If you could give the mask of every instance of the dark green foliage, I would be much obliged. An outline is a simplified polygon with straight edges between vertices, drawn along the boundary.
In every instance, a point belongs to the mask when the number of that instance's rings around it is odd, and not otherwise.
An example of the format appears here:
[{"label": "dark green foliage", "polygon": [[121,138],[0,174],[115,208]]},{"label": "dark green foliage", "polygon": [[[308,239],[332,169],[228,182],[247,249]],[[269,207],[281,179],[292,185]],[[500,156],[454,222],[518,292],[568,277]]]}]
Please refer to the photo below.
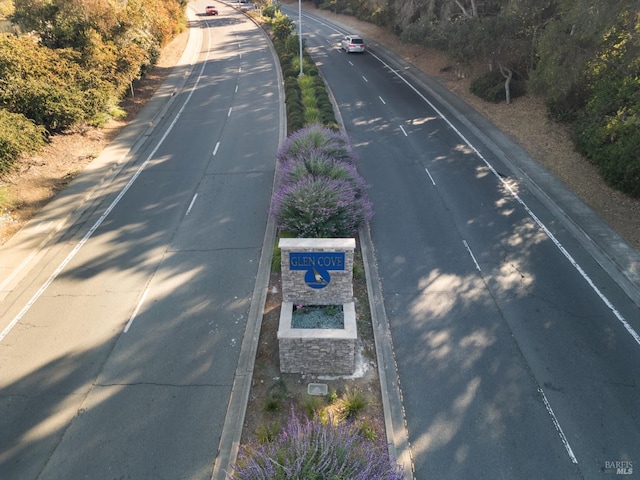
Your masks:
[{"label": "dark green foliage", "polygon": [[617,81],[610,78],[602,79],[595,84],[592,100],[574,124],[578,150],[597,165],[605,181],[614,187],[636,198],[640,197],[640,85],[631,78],[618,77]]},{"label": "dark green foliage", "polygon": [[[15,0],[15,9],[11,19],[31,34],[20,37],[0,35],[0,107],[14,113],[20,113],[51,133],[61,132],[82,122],[98,125],[103,123],[128,91],[132,81],[140,77],[156,60],[162,47],[185,26],[184,12],[185,0],[129,0],[125,2],[87,2],[83,0]],[[25,142],[25,151],[31,148]]]},{"label": "dark green foliage", "polygon": [[486,101],[494,103],[498,103],[505,100],[504,78],[500,72],[496,71],[491,71],[473,80],[470,86],[470,90],[472,93]]},{"label": "dark green foliage", "polygon": [[290,131],[294,131],[298,129],[303,128],[305,124],[305,120],[303,114],[300,112],[291,113],[288,117],[288,128]]},{"label": "dark green foliage", "polygon": [[[292,55],[298,57],[299,53],[300,44],[299,43],[299,37],[296,33],[292,33],[285,39],[284,43],[286,52]],[[303,49],[307,48],[306,47],[306,39],[303,38]]]},{"label": "dark green foliage", "polygon": [[285,383],[281,378],[276,383],[271,386],[268,393],[268,396],[263,407],[265,411],[270,412],[278,412],[282,409],[283,403],[289,396],[289,393]]},{"label": "dark green foliage", "polygon": [[21,114],[11,113],[4,109],[0,109],[0,173],[5,173],[11,170],[15,162],[22,153],[30,153],[36,151],[42,147],[45,142],[45,128],[36,125]]},{"label": "dark green foliage", "polygon": [[579,151],[597,165],[604,179],[612,186],[636,198],[640,198],[640,81],[640,15],[640,11],[633,14],[629,12],[620,15],[605,37],[604,46],[597,56],[587,65],[586,74],[589,95],[589,99],[584,108],[577,117],[575,124],[576,141]]},{"label": "dark green foliage", "polygon": [[[493,70],[473,80],[470,86],[470,91],[474,94],[486,101],[494,103],[499,103],[505,101],[506,97],[505,83],[506,79],[499,70]],[[516,79],[512,79],[509,86],[511,98],[515,98],[526,94],[525,83]]]},{"label": "dark green foliage", "polygon": [[588,88],[583,84],[576,84],[569,88],[571,89],[561,96],[548,98],[546,102],[547,110],[551,119],[560,123],[572,123],[576,121],[580,113],[584,108],[588,99]]},{"label": "dark green foliage", "polygon": [[319,76],[319,71],[314,61],[308,52],[307,53],[305,49],[303,52],[304,75],[315,77]]}]

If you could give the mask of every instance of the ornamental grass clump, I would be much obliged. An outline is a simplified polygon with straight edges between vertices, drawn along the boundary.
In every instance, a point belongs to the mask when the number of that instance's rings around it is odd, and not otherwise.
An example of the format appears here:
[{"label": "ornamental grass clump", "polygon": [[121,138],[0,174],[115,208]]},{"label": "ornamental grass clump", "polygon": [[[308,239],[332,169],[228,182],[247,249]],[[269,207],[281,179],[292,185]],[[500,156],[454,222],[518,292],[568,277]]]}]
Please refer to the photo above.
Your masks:
[{"label": "ornamental grass clump", "polygon": [[283,143],[278,152],[277,157],[279,161],[283,162],[294,157],[304,157],[314,150],[321,150],[330,157],[348,163],[355,163],[357,158],[355,153],[352,149],[346,136],[337,131],[331,129],[318,124],[312,124],[297,131],[290,135]]},{"label": "ornamental grass clump", "polygon": [[372,217],[372,208],[368,199],[356,196],[356,191],[348,180],[306,177],[296,182],[284,186],[275,194],[271,212],[275,217],[281,231],[293,233],[298,237],[315,238],[330,238],[350,236],[356,233],[360,225]]},{"label": "ornamental grass clump", "polygon": [[399,480],[405,477],[399,465],[393,465],[390,461],[384,444],[367,439],[356,423],[344,422],[337,424],[333,422],[323,422],[318,419],[301,419],[292,411],[288,424],[272,442],[262,444],[253,441],[241,447],[234,473],[229,475],[229,479],[242,480],[275,479],[289,480],[298,479],[314,480],[329,479],[370,480]]}]

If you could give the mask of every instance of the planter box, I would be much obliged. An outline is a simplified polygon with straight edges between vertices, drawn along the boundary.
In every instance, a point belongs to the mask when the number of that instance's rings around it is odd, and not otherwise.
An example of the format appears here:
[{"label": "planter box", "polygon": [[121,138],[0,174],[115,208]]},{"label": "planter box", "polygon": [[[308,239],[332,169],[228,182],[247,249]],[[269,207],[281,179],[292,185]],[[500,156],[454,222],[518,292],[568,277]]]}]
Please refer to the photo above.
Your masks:
[{"label": "planter box", "polygon": [[355,370],[355,359],[357,332],[354,301],[342,304],[344,319],[344,328],[340,329],[314,328],[292,328],[293,302],[282,302],[279,325],[277,336],[279,347],[280,371],[284,373],[304,373],[328,375],[352,375]]}]

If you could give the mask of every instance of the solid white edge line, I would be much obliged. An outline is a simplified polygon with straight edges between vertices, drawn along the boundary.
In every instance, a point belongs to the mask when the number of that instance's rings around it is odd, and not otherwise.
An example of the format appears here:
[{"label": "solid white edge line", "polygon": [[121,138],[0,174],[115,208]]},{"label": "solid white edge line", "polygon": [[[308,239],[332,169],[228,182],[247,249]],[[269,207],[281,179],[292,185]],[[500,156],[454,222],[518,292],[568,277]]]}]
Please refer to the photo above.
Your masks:
[{"label": "solid white edge line", "polygon": [[149,287],[147,287],[143,293],[130,318],[123,331],[123,333],[127,333],[129,329],[140,310],[149,292]]},{"label": "solid white edge line", "polygon": [[547,410],[552,419],[552,421],[571,460],[573,464],[578,464],[577,458],[576,458],[564,433],[559,423],[543,390],[538,386],[538,391],[540,394]]},{"label": "solid white edge line", "polygon": [[463,240],[463,242],[474,263],[477,269],[477,270],[481,272],[481,269],[475,257],[466,240]]},{"label": "solid white edge line", "polygon": [[436,185],[436,184],[433,178],[428,169],[428,168],[425,167],[425,170],[431,181],[434,186]]},{"label": "solid white edge line", "polygon": [[622,314],[616,309],[610,301],[597,287],[588,275],[556,238],[538,218],[507,182],[501,177],[495,169],[475,147],[453,124],[443,113],[407,80],[378,56],[370,52],[370,54],[400,79],[422,99],[426,103],[450,126],[469,148],[471,148],[518,203],[520,203],[536,224],[540,227],[583,278],[592,289],[614,315],[636,342],[640,346],[640,336],[626,320]]},{"label": "solid white edge line", "polygon": [[191,98],[202,77],[207,62],[205,61],[202,65],[200,72],[194,86],[191,90],[185,101],[169,126],[156,145],[145,160],[109,206],[96,222],[76,245],[73,249],[45,282],[37,291],[0,334],[0,343],[4,339],[30,309],[62,271],[91,237],[117,205],[139,176],[171,132]]},{"label": "solid white edge line", "polygon": [[187,216],[189,215],[194,204],[198,195],[199,194],[195,193],[186,212],[185,216]]},{"label": "solid white edge line", "polygon": [[[451,122],[423,95],[401,75],[378,56],[370,52],[370,54],[386,67],[399,78],[408,86],[439,115],[478,156],[488,167],[497,178],[506,186],[508,190],[534,220],[544,231],[570,262],[574,266],[602,300],[606,304],[640,346],[640,337],[638,334],[603,294],[596,287],[588,276],[560,243],[532,212],[528,207],[481,154]],[[551,417],[555,427],[559,434],[572,463],[579,464],[560,425],[542,389],[538,387],[538,390],[541,395],[546,408]],[[470,254],[473,255],[469,249]]]}]

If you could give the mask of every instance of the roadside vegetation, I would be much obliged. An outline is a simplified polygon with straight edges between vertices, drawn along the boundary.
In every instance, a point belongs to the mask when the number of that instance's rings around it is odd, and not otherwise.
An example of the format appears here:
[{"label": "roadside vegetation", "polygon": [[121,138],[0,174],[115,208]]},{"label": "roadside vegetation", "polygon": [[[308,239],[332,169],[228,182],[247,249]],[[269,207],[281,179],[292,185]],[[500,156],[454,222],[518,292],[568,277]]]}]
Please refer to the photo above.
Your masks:
[{"label": "roadside vegetation", "polygon": [[245,480],[274,479],[303,479],[400,480],[404,478],[402,470],[388,462],[385,445],[368,439],[363,435],[361,426],[350,422],[325,422],[319,417],[300,417],[293,411],[287,426],[268,442],[253,442],[243,448],[238,459],[236,471],[231,478]]},{"label": "roadside vegetation", "polygon": [[[371,218],[372,208],[367,196],[365,183],[355,169],[356,157],[348,140],[339,130],[332,104],[317,67],[303,45],[301,55],[299,37],[295,34],[293,21],[281,12],[275,3],[262,8],[261,14],[266,20],[269,32],[279,58],[284,80],[288,130],[290,134],[279,150],[278,157],[280,172],[271,212],[282,235],[296,237],[342,237],[356,235],[359,227]],[[301,69],[300,64],[301,56],[303,64]]]},{"label": "roadside vegetation", "polygon": [[489,102],[507,102],[527,92],[540,96],[546,101],[549,116],[553,121],[569,124],[576,149],[597,166],[606,183],[634,198],[640,198],[640,23],[640,9],[637,0],[615,0],[604,2],[597,0],[435,0],[312,0],[316,7],[347,15],[388,28],[404,41],[442,50],[462,68],[473,69],[475,80],[471,88],[473,93]]},{"label": "roadside vegetation", "polygon": [[357,235],[358,229],[372,217],[372,208],[366,193],[367,186],[355,169],[355,158],[348,141],[341,133],[317,124],[313,124],[290,135],[279,150],[278,157],[280,172],[271,212],[275,219],[280,232],[287,236],[313,238],[347,237]]},{"label": "roadside vegetation", "polygon": [[68,0],[54,0],[43,2],[36,0],[1,0],[0,11],[15,27],[0,35],[0,173],[10,171],[22,155],[32,153],[42,147],[51,135],[64,133],[84,124],[95,126],[103,125],[109,118],[125,115],[117,105],[132,89],[132,82],[144,75],[155,63],[163,46],[186,27],[184,12],[187,0],[130,0],[123,2]]}]

